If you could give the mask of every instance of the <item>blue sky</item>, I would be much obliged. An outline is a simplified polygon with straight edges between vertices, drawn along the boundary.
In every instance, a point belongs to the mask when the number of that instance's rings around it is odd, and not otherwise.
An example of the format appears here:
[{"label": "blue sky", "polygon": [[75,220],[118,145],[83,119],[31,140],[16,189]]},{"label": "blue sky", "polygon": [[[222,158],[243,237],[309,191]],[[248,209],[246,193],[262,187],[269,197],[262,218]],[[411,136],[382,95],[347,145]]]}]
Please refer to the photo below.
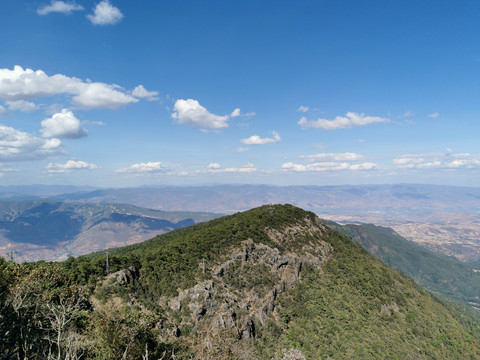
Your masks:
[{"label": "blue sky", "polygon": [[139,1],[123,0],[99,1],[3,0],[0,6],[0,184],[67,184],[117,187],[156,184],[262,183],[283,185],[306,184],[322,185],[390,183],[406,182],[477,186],[480,173],[480,42],[480,4],[476,1],[213,1]]}]

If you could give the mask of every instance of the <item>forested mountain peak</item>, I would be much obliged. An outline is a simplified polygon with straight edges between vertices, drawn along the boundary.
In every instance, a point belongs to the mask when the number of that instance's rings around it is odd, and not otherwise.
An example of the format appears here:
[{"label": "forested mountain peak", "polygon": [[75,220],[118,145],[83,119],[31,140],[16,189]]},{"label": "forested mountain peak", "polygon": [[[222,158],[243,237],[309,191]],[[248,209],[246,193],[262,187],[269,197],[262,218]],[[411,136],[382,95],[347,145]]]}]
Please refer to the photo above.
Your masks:
[{"label": "forested mountain peak", "polygon": [[142,243],[70,259],[62,263],[15,264],[1,261],[2,324],[0,329],[7,351],[1,356],[42,357],[53,354],[58,358],[111,359],[116,358],[137,359],[148,355],[150,359],[184,358],[211,359],[345,359],[354,358],[451,359],[480,357],[476,324],[469,326],[465,316],[452,310],[407,278],[372,256],[346,236],[329,228],[314,214],[290,205],[266,205],[261,207],[169,232]]}]

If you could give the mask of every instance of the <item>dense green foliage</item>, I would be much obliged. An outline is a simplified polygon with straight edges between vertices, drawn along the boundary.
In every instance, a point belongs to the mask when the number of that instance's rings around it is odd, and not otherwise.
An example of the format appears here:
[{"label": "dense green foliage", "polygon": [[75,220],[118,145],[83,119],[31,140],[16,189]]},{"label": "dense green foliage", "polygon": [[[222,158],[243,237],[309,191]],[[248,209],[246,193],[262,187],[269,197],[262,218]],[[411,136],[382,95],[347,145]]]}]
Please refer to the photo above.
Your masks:
[{"label": "dense green foliage", "polygon": [[[124,286],[114,286],[115,279],[106,280],[106,251],[67,260],[61,263],[31,263],[17,264],[0,259],[0,330],[1,344],[0,359],[22,358],[41,359],[140,359],[148,353],[149,359],[170,358],[182,359],[202,357],[197,348],[198,343],[207,344],[212,359],[244,358],[274,359],[285,349],[297,349],[309,359],[331,358],[466,359],[480,358],[476,329],[479,323],[472,320],[470,329],[457,320],[460,316],[410,280],[367,253],[362,247],[336,231],[318,226],[315,232],[296,232],[299,228],[318,225],[314,214],[289,205],[276,205],[262,207],[163,234],[146,242],[108,251],[109,269],[112,273],[132,266],[138,270],[138,277]],[[326,242],[331,250],[322,272],[306,264],[301,270],[299,281],[277,296],[274,313],[270,312],[263,324],[255,317],[255,337],[243,338],[229,328],[212,328],[213,319],[194,317],[195,308],[184,305],[175,312],[168,301],[182,291],[208,279],[217,292],[212,300],[219,304],[229,301],[229,294],[220,292],[223,287],[242,295],[269,296],[273,285],[280,283],[279,275],[264,263],[233,263],[222,280],[213,275],[215,269],[229,259],[233,251],[242,247],[249,238],[254,243],[278,249],[278,256],[296,254],[307,244]],[[288,241],[278,241],[268,235],[270,230],[282,231],[289,227],[297,229]],[[236,316],[249,315],[249,308],[244,308]]]},{"label": "dense green foliage", "polygon": [[[354,244],[346,237],[335,232],[330,234],[329,241],[335,249],[335,256],[324,266],[324,275],[310,268],[305,269],[302,283],[281,299],[280,319],[283,347],[300,348],[307,357],[313,359],[322,359],[330,357],[336,359],[457,359],[480,358],[480,353],[477,344],[478,340],[464,329],[446,308],[428,293],[415,286],[412,281],[386,266],[383,262],[374,259],[359,246]],[[265,352],[264,356],[270,355],[268,350],[277,347],[275,333],[270,330],[259,339],[259,348]]]},{"label": "dense green foliage", "polygon": [[480,273],[474,272],[471,266],[456,259],[427,249],[405,239],[391,229],[370,224],[356,225],[348,224],[343,226],[333,223],[328,223],[331,227],[347,235],[360,244],[371,253],[393,267],[412,277],[418,283],[422,286],[441,295],[466,304],[470,302],[480,302]]}]

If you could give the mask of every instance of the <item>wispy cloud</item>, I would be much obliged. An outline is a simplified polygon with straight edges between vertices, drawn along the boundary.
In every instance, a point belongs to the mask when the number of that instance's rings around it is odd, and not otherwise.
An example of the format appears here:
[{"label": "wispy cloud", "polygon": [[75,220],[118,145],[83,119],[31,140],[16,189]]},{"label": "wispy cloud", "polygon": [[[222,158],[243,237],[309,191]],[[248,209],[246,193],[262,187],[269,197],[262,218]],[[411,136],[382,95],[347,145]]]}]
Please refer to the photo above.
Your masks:
[{"label": "wispy cloud", "polygon": [[406,154],[395,158],[392,162],[397,168],[406,169],[445,169],[468,168],[475,168],[480,167],[480,154],[475,154],[465,153],[455,154],[448,148],[446,153],[435,153],[413,154]]},{"label": "wispy cloud", "polygon": [[427,116],[434,119],[439,117],[441,115],[437,112],[429,114]]},{"label": "wispy cloud", "polygon": [[254,165],[254,164],[250,163],[244,166],[240,167],[231,167],[223,168],[220,164],[216,163],[210,163],[207,167],[207,172],[212,173],[249,173],[256,172],[257,170]]},{"label": "wispy cloud", "polygon": [[277,132],[273,131],[273,137],[271,138],[261,138],[260,136],[256,135],[252,135],[251,137],[244,139],[240,140],[243,144],[248,145],[263,145],[272,143],[276,143],[281,141],[281,138]]},{"label": "wispy cloud", "polygon": [[129,167],[116,170],[117,173],[125,173],[144,174],[161,173],[165,173],[170,170],[164,163],[160,162],[146,162],[144,163],[137,163],[130,166]]},{"label": "wispy cloud", "polygon": [[143,85],[138,85],[137,88],[136,86],[132,92],[132,96],[139,98],[144,98],[149,101],[154,101],[159,100],[158,96],[160,92],[156,91],[147,91]]},{"label": "wispy cloud", "polygon": [[318,153],[320,154],[304,155],[300,156],[301,159],[305,159],[309,163],[305,164],[289,162],[282,164],[281,168],[286,171],[303,172],[315,172],[336,171],[349,170],[356,171],[377,169],[377,164],[363,160],[367,160],[363,155],[352,153]]},{"label": "wispy cloud", "polygon": [[52,0],[50,4],[49,5],[45,5],[41,7],[37,10],[37,14],[40,15],[46,15],[50,13],[57,13],[70,14],[74,11],[79,11],[84,9],[83,6],[79,5],[74,2],[70,2],[58,1]]},{"label": "wispy cloud", "polygon": [[344,128],[349,128],[359,126],[363,126],[375,123],[385,123],[390,122],[391,119],[374,116],[369,116],[352,112],[348,112],[345,116],[338,116],[333,120],[321,119],[313,120],[309,120],[305,117],[303,117],[296,123],[304,129],[311,128],[317,128],[327,130],[332,130]]},{"label": "wispy cloud", "polygon": [[53,174],[69,173],[69,172],[81,170],[87,170],[98,169],[99,166],[82,161],[68,160],[65,164],[49,163],[46,167],[47,172]]},{"label": "wispy cloud", "polygon": [[305,106],[301,105],[297,110],[297,112],[301,112],[304,113],[308,112],[310,108],[307,106]]}]

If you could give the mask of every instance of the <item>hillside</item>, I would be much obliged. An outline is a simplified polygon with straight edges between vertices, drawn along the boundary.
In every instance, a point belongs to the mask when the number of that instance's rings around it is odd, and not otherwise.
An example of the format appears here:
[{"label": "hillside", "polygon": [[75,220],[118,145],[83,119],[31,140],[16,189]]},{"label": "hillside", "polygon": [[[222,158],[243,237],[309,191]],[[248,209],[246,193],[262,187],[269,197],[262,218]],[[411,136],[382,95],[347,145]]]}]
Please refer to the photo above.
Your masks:
[{"label": "hillside", "polygon": [[0,256],[7,257],[11,254],[18,261],[57,260],[105,249],[139,242],[168,231],[218,217],[219,215],[209,213],[183,212],[170,212],[140,208],[132,205],[118,204],[75,204],[41,200],[35,201],[0,201]]},{"label": "hillside", "polygon": [[147,355],[151,359],[373,359],[480,359],[478,323],[447,307],[407,278],[369,254],[358,244],[327,226],[313,214],[289,205],[275,205],[262,207],[169,232],[142,243],[110,250],[108,261],[110,274],[106,276],[106,252],[101,252],[58,263],[18,264],[0,261],[1,335],[5,349],[0,358],[8,359],[16,356],[44,358],[50,350],[55,355],[69,354],[71,359],[137,359]]},{"label": "hillside", "polygon": [[477,307],[480,297],[480,273],[474,271],[471,265],[450,257],[432,251],[407,240],[391,229],[370,224],[355,225],[351,224],[341,225],[331,222],[327,222],[328,226],[343,233],[362,245],[365,249],[391,266],[410,276],[423,287],[454,300]]}]

